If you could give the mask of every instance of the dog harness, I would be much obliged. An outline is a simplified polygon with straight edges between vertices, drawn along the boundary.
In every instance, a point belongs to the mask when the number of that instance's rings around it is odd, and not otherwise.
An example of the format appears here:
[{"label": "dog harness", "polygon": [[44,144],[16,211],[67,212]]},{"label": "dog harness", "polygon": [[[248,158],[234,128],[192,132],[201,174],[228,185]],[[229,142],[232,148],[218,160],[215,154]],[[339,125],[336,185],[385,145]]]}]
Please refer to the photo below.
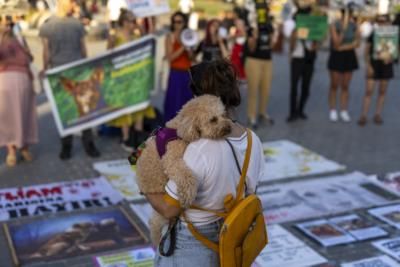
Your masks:
[{"label": "dog harness", "polygon": [[160,157],[161,158],[166,153],[166,149],[167,145],[170,141],[173,141],[179,139],[176,129],[168,128],[159,128],[155,133],[155,138],[157,150]]}]

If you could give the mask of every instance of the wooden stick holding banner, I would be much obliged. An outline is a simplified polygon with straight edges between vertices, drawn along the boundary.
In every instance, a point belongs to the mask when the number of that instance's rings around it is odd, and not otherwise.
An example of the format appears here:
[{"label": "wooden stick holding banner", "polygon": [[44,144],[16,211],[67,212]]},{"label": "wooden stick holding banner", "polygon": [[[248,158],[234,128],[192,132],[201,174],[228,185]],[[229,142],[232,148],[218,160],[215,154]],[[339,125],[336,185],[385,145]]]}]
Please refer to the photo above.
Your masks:
[{"label": "wooden stick holding banner", "polygon": [[44,83],[47,96],[50,102],[58,130],[61,136],[65,136],[91,128],[121,116],[145,109],[149,105],[150,92],[154,90],[155,84],[155,70],[156,42],[153,35],[149,35],[140,39],[106,52],[98,57],[76,61],[47,71]]}]

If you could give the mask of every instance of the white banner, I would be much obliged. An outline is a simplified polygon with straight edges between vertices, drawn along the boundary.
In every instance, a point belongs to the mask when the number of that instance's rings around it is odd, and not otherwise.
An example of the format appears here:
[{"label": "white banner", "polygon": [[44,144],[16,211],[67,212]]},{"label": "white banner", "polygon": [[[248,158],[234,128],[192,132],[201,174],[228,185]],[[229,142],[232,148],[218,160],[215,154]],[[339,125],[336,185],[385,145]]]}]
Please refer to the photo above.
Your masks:
[{"label": "white banner", "polygon": [[168,0],[126,0],[127,6],[134,14],[137,17],[145,17],[154,16],[170,12],[170,9]]},{"label": "white banner", "polygon": [[375,194],[374,189],[382,190],[379,186],[369,181],[364,174],[357,172],[348,174],[323,178],[317,178],[309,180],[293,182],[276,185],[259,187],[257,193],[261,199],[264,211],[264,216],[269,224],[291,221],[310,218],[339,213],[365,207],[369,207],[389,203],[390,201],[382,196]]},{"label": "white banner", "polygon": [[266,182],[274,180],[278,180],[288,178],[293,178],[301,176],[306,176],[320,174],[337,172],[338,171],[345,170],[345,166],[339,164],[323,157],[292,142],[285,140],[263,143],[264,152],[266,167],[266,173],[261,182]]},{"label": "white banner", "polygon": [[398,267],[400,263],[398,263],[389,257],[385,255],[384,256],[380,256],[361,260],[348,263],[341,264],[341,267]]},{"label": "white banner", "polygon": [[4,221],[17,218],[40,215],[51,213],[64,212],[96,207],[104,207],[114,205],[122,201],[122,198],[102,176],[101,178],[82,180],[36,185],[19,188],[10,188],[0,190],[0,221]]},{"label": "white banner", "polygon": [[374,246],[385,253],[391,256],[397,260],[400,261],[400,237],[397,237],[397,238],[381,240],[373,242],[372,243],[373,247]]},{"label": "white banner", "polygon": [[139,189],[136,183],[136,174],[132,169],[130,164],[128,160],[115,160],[111,161],[99,162],[93,164],[93,168],[108,180],[111,184],[126,200],[130,201],[134,200],[143,199],[143,196],[139,194]]},{"label": "white banner", "polygon": [[257,258],[255,262],[258,267],[303,267],[312,266],[326,262],[328,261],[288,231],[279,225],[269,225],[267,229],[270,242]]}]

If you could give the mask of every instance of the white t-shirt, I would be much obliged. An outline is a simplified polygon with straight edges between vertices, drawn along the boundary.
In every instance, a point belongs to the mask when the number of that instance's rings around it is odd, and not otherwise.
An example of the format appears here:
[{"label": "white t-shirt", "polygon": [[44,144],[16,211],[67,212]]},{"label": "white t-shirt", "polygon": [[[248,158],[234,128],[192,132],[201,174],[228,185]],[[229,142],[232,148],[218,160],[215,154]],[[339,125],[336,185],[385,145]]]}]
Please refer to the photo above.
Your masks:
[{"label": "white t-shirt", "polygon": [[[193,204],[200,207],[213,210],[223,211],[223,202],[226,195],[231,194],[236,195],[236,187],[240,179],[240,175],[231,149],[228,143],[224,140],[201,139],[189,144],[184,155],[184,161],[198,180],[198,191],[197,196]],[[258,137],[252,132],[253,141],[252,149],[246,181],[247,193],[254,193],[258,183],[264,172],[264,160],[262,144]],[[185,212],[189,220],[197,225],[204,225],[221,219],[214,214],[207,212],[193,209],[189,209]],[[234,149],[241,169],[243,164],[247,145],[247,135],[245,132],[240,138],[228,138]],[[176,184],[170,179],[166,186],[166,192],[175,199],[178,199]]]}]

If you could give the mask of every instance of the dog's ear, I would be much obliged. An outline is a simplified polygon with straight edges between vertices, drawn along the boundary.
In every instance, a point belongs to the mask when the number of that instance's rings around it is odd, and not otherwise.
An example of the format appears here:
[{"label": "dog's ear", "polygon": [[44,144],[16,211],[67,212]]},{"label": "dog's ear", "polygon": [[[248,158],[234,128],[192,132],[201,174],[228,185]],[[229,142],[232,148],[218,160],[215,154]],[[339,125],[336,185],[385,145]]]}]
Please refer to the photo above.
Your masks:
[{"label": "dog's ear", "polygon": [[180,127],[177,128],[177,133],[180,138],[187,142],[191,142],[199,139],[200,138],[202,133],[197,120],[196,116],[187,116],[183,118],[180,124]]},{"label": "dog's ear", "polygon": [[77,84],[77,82],[76,81],[70,80],[64,77],[61,77],[60,80],[60,82],[65,89],[67,91],[71,93],[73,93],[75,88]]},{"label": "dog's ear", "polygon": [[97,67],[99,68],[96,68],[91,76],[92,81],[100,83],[102,83],[104,79],[104,71],[102,67]]}]

